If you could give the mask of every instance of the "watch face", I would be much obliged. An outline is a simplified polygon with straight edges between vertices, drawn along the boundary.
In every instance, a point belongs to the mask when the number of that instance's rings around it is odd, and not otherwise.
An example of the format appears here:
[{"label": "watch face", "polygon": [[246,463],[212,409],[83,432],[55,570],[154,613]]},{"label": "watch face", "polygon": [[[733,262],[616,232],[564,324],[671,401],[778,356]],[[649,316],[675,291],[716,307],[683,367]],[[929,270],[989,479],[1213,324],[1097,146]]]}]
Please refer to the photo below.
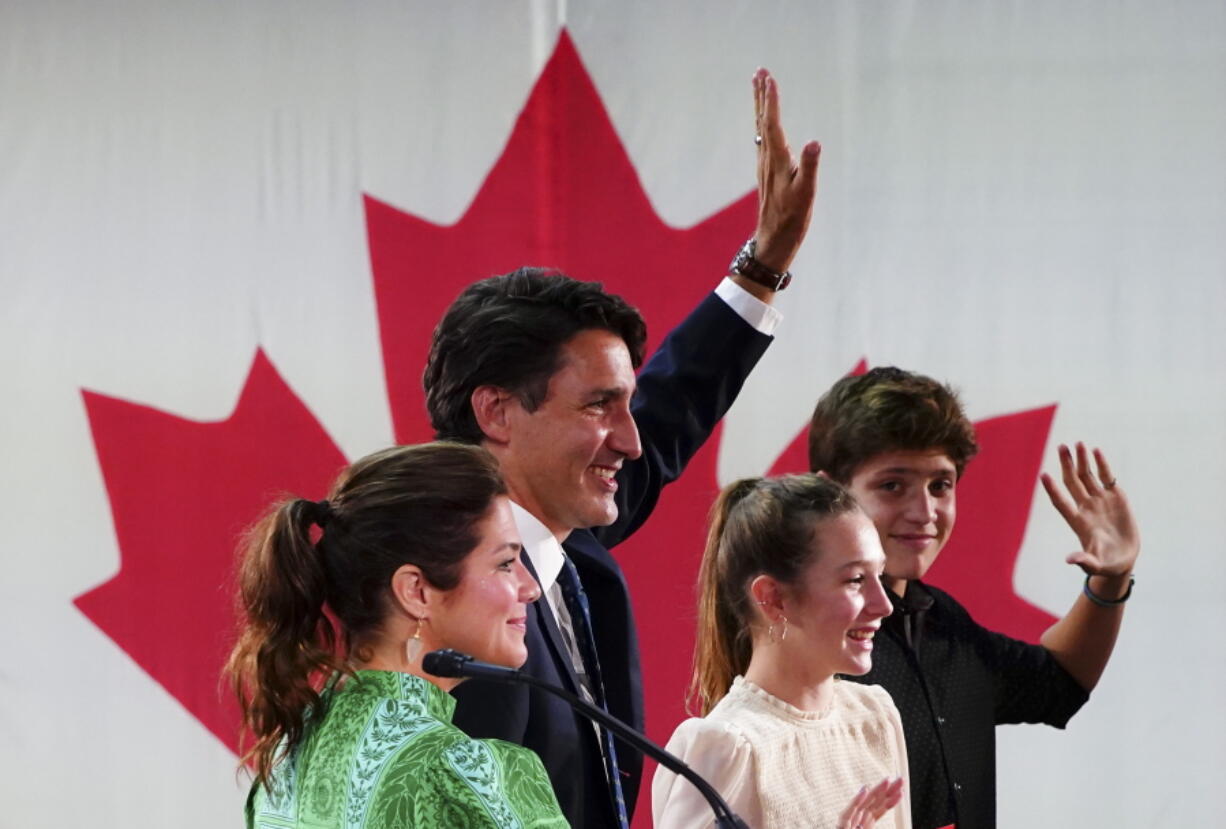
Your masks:
[{"label": "watch face", "polygon": [[752,238],[741,247],[729,268],[730,273],[742,276],[773,291],[780,291],[787,287],[791,280],[791,273],[786,271],[781,274],[775,273],[754,258],[756,250],[756,241]]}]

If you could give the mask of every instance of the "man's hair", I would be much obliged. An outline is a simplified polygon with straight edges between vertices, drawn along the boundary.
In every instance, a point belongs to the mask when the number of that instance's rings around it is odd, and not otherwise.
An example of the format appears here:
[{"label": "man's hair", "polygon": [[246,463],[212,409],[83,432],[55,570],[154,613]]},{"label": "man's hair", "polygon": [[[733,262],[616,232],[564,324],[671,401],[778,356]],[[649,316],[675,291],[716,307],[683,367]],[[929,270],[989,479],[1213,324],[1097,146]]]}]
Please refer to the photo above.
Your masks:
[{"label": "man's hair", "polygon": [[473,391],[488,384],[509,391],[529,413],[544,403],[551,377],[561,368],[563,346],[581,331],[596,329],[609,331],[624,340],[634,369],[642,364],[647,329],[641,314],[622,298],[605,292],[599,283],[580,282],[562,274],[538,268],[522,268],[511,273],[478,281],[464,290],[450,306],[435,329],[423,379],[429,418],[438,438],[479,444],[485,436],[476,421],[471,404]]},{"label": "man's hair", "polygon": [[860,376],[849,376],[837,382],[816,404],[809,429],[809,462],[811,471],[823,471],[836,481],[846,484],[861,464],[882,453],[903,450],[939,450],[950,458],[960,478],[966,465],[978,451],[973,425],[966,416],[956,392],[950,387],[926,376],[891,367],[877,367]]}]

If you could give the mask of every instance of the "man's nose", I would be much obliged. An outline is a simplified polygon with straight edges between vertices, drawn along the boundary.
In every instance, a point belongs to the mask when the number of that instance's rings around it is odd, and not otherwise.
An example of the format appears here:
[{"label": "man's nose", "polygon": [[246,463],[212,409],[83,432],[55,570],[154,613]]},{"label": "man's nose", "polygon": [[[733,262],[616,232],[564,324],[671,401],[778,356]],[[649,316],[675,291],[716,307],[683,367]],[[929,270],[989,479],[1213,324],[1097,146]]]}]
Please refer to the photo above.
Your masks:
[{"label": "man's nose", "polygon": [[610,448],[627,458],[632,460],[641,457],[642,449],[637,426],[628,406],[621,410],[607,439],[607,443]]}]

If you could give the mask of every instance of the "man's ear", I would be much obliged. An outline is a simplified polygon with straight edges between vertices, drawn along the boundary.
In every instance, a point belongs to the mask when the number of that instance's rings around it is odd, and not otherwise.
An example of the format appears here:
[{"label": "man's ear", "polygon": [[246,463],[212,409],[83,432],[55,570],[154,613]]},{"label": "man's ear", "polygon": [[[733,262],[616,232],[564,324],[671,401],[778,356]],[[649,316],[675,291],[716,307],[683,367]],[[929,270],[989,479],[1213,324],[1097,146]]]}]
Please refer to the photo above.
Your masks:
[{"label": "man's ear", "polygon": [[391,585],[393,599],[397,607],[415,619],[428,619],[437,592],[425,577],[423,572],[417,565],[405,564],[397,569],[392,576]]},{"label": "man's ear", "polygon": [[750,594],[752,599],[768,622],[777,623],[783,614],[783,595],[781,586],[777,580],[768,575],[760,574],[751,581],[749,588]]},{"label": "man's ear", "polygon": [[831,481],[834,481],[828,474],[825,470],[817,470],[816,475],[821,478]]},{"label": "man's ear", "polygon": [[491,385],[482,385],[473,390],[470,401],[476,422],[488,440],[500,444],[508,443],[510,438],[510,416],[509,408],[517,402],[510,391]]}]

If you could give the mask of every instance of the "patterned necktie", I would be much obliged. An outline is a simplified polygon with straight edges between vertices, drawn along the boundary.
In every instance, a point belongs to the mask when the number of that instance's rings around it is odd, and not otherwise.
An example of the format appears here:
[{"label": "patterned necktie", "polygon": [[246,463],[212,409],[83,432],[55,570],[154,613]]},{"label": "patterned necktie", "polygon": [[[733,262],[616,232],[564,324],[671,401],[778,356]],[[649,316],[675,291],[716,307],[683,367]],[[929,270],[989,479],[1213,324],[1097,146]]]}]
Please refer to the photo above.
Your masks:
[{"label": "patterned necktie", "polygon": [[[557,579],[571,618],[574,636],[582,655],[597,705],[608,712],[603,682],[591,624],[589,604],[575,567],[568,556],[563,556],[563,565]],[[619,824],[623,829],[628,829],[629,825],[617,756],[611,732],[602,727],[600,731],[603,745],[603,757],[617,812]]]}]

